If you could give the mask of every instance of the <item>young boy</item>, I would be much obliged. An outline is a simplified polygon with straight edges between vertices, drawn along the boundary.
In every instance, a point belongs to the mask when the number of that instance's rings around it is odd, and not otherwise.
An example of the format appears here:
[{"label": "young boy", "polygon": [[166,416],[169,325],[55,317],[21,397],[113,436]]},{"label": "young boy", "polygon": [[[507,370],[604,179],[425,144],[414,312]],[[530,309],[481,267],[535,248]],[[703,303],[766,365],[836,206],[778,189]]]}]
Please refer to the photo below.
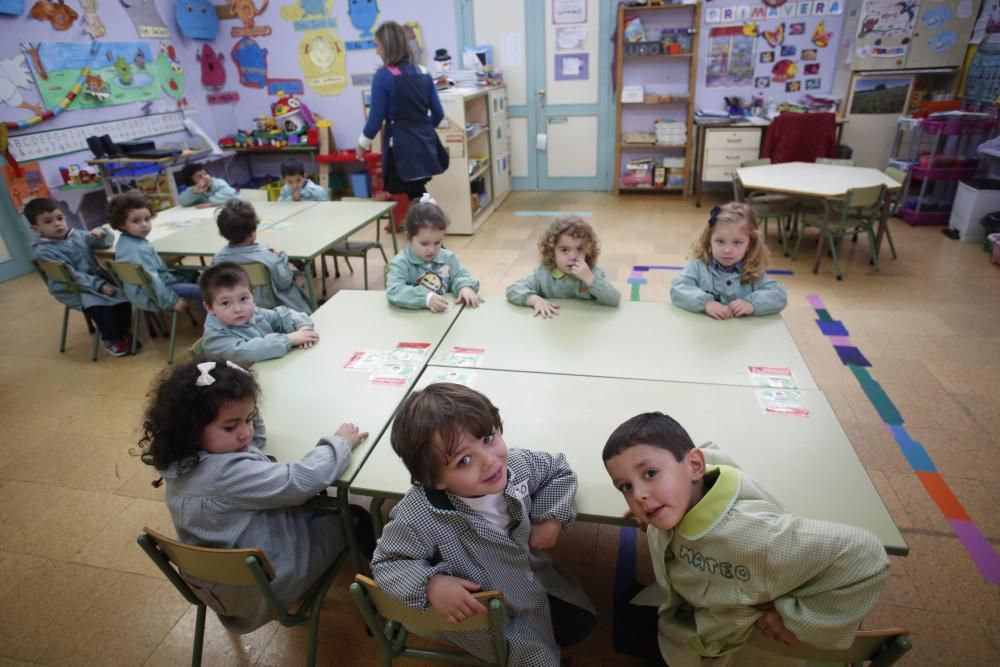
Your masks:
[{"label": "young boy", "polygon": [[[240,200],[231,200],[225,204],[216,219],[219,233],[230,242],[213,258],[212,263],[230,262],[241,264],[257,262],[266,265],[269,271],[272,290],[279,304],[307,314],[312,311],[305,292],[295,281],[295,275],[288,262],[287,254],[283,251],[275,251],[256,242],[256,231],[259,220],[251,203]],[[266,287],[256,287],[254,291],[254,299],[262,301],[268,297]]]},{"label": "young boy", "polygon": [[822,648],[848,647],[863,618],[873,607],[888,575],[888,560],[878,539],[865,529],[792,516],[741,470],[725,463],[724,455],[696,448],[685,430],[673,419],[659,412],[639,414],[619,426],[609,437],[602,454],[609,476],[626,499],[630,512],[646,530],[656,580],[666,598],[659,611],[659,650],[670,667],[698,666],[704,658],[717,659],[712,665],[727,665],[756,627],[765,635],[795,646],[799,641]]},{"label": "young boy", "polygon": [[255,308],[250,280],[244,269],[236,264],[224,261],[205,270],[199,280],[204,306],[207,311],[203,344],[206,355],[230,360],[243,365],[284,356],[293,347],[309,348],[319,341],[319,335],[312,329],[313,321],[306,315],[282,306],[273,310]]},{"label": "young boy", "polygon": [[[508,620],[504,629],[509,647],[509,665],[559,665],[560,648],[581,641],[595,625],[595,610],[577,581],[555,565],[546,550],[554,546],[559,535],[575,518],[577,481],[564,456],[518,449],[507,450],[498,409],[482,394],[459,384],[437,383],[408,395],[396,416],[391,432],[391,444],[408,469],[415,484],[392,511],[391,518],[378,542],[371,564],[374,577],[386,594],[422,611],[430,607],[455,624],[487,610],[470,593],[495,589],[503,591]],[[443,632],[444,639],[485,660],[495,660],[491,635],[487,632]]]},{"label": "young boy", "polygon": [[32,241],[34,259],[65,262],[72,268],[81,291],[79,296],[70,292],[62,283],[47,279],[49,291],[60,302],[74,309],[82,310],[96,325],[101,334],[105,351],[112,356],[123,356],[129,354],[131,346],[131,308],[129,303],[99,267],[94,256],[94,249],[106,249],[112,246],[114,236],[101,226],[87,232],[68,228],[62,212],[54,200],[43,198],[30,200],[24,207],[24,213],[32,230],[37,236]]},{"label": "young boy", "polygon": [[179,196],[180,205],[201,208],[220,205],[230,200],[239,198],[237,191],[223,179],[212,177],[202,164],[195,163],[187,163],[181,171],[181,179],[186,188]]},{"label": "young boy", "polygon": [[327,191],[306,177],[303,162],[294,160],[286,160],[281,163],[281,174],[284,184],[279,196],[279,201],[307,201],[320,202],[329,200]]}]

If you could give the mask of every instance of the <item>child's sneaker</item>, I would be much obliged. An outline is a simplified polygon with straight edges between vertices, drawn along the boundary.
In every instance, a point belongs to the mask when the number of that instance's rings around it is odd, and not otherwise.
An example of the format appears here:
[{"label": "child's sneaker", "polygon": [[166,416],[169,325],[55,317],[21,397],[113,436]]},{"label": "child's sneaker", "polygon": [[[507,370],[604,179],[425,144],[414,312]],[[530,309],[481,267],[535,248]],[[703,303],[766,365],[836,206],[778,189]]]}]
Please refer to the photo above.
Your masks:
[{"label": "child's sneaker", "polygon": [[130,346],[126,343],[125,339],[120,339],[115,341],[104,341],[103,345],[105,350],[109,355],[117,357],[125,356],[130,353]]}]

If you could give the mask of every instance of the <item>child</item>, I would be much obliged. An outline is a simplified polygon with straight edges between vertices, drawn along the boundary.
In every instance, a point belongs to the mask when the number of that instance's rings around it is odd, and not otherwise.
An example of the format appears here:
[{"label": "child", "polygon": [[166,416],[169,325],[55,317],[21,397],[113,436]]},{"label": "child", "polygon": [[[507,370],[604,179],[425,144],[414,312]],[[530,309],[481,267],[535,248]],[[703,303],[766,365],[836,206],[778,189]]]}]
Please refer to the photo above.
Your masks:
[{"label": "child", "polygon": [[733,202],[713,209],[707,225],[693,248],[693,257],[684,270],[672,281],[671,298],[674,305],[692,312],[704,312],[715,319],[721,320],[752,315],[767,315],[780,312],[786,306],[787,294],[778,282],[765,276],[769,254],[749,204]]},{"label": "child", "polygon": [[646,530],[656,581],[667,599],[660,607],[659,648],[670,667],[702,664],[701,658],[720,658],[714,665],[725,665],[757,626],[764,635],[795,645],[800,641],[822,648],[845,648],[852,643],[855,630],[876,601],[888,574],[888,560],[878,539],[865,529],[792,516],[740,469],[726,464],[728,459],[710,450],[695,448],[687,432],[672,418],[656,412],[637,415],[619,426],[609,437],[602,454],[608,473],[625,498],[631,513]]},{"label": "child", "polygon": [[[219,233],[230,242],[213,258],[212,263],[231,262],[241,264],[257,262],[266,265],[269,271],[272,291],[280,304],[304,313],[312,312],[305,292],[295,281],[295,275],[288,262],[287,254],[283,251],[276,251],[256,243],[256,231],[259,220],[251,203],[241,200],[231,200],[225,204],[216,217]],[[254,300],[264,300],[267,296],[267,287],[258,287],[254,289]]]},{"label": "child", "polygon": [[572,215],[558,218],[552,222],[537,244],[541,255],[541,263],[532,274],[510,285],[506,292],[508,301],[516,305],[526,305],[533,308],[536,316],[550,318],[558,315],[559,305],[548,300],[554,298],[575,298],[596,301],[602,305],[617,306],[620,300],[620,293],[596,265],[600,251],[599,242],[593,228],[578,216]]},{"label": "child", "polygon": [[[437,383],[408,395],[396,416],[391,432],[391,444],[410,472],[414,485],[394,509],[372,557],[372,572],[380,587],[393,598],[424,611],[430,606],[454,624],[487,610],[470,593],[495,589],[503,591],[508,621],[504,629],[509,646],[509,665],[559,665],[560,648],[581,641],[595,625],[595,611],[576,579],[558,568],[545,550],[554,547],[560,532],[575,519],[576,478],[563,455],[506,448],[498,409],[482,394],[459,384]],[[443,632],[443,638],[486,660],[495,660],[490,632]]]},{"label": "child", "polygon": [[[270,583],[279,602],[286,608],[303,596],[345,546],[337,516],[310,513],[299,506],[328,486],[347,468],[352,450],[369,436],[351,423],[342,424],[332,436],[321,439],[313,449],[298,461],[278,464],[261,451],[266,439],[263,423],[257,411],[259,388],[252,374],[230,361],[204,361],[183,364],[163,372],[152,392],[146,411],[140,445],[147,450],[166,483],[166,502],[180,542],[215,548],[258,548],[266,555],[276,574]],[[221,585],[185,576],[200,598],[219,614],[220,622],[231,632],[247,633],[271,620],[270,609],[256,587]],[[358,519],[359,533],[369,523]]]},{"label": "child", "polygon": [[237,191],[223,179],[212,177],[202,164],[195,163],[187,163],[181,171],[181,179],[186,188],[179,196],[179,202],[181,206],[194,206],[198,208],[203,208],[220,205],[228,201],[239,197]]},{"label": "child", "polygon": [[204,305],[207,312],[203,344],[206,354],[228,358],[244,365],[284,356],[294,347],[310,348],[319,340],[319,335],[313,329],[313,321],[303,313],[281,306],[274,309],[255,308],[250,279],[243,268],[231,262],[224,262],[211,267],[203,273],[199,282]]},{"label": "child", "polygon": [[481,301],[478,293],[479,281],[473,278],[454,253],[442,248],[442,241],[449,222],[445,213],[428,195],[424,195],[419,202],[410,206],[403,225],[410,243],[390,261],[386,280],[388,301],[393,305],[405,308],[418,309],[426,308],[436,313],[446,311],[449,302],[442,296],[449,291],[457,295],[458,301],[472,308],[478,307]]},{"label": "child", "polygon": [[104,350],[112,356],[123,356],[130,353],[132,337],[130,333],[131,309],[129,302],[119,292],[110,278],[100,269],[94,256],[94,249],[109,249],[114,237],[102,226],[86,232],[68,228],[62,213],[54,199],[36,198],[25,204],[24,213],[31,228],[37,235],[32,241],[34,259],[64,262],[71,267],[75,275],[80,295],[73,294],[61,283],[51,280],[46,280],[50,292],[58,301],[74,309],[82,310],[96,325],[101,333]]},{"label": "child", "polygon": [[186,308],[186,300],[198,301],[200,290],[193,280],[197,274],[195,270],[168,269],[166,264],[146,238],[152,229],[153,207],[145,195],[135,191],[114,196],[108,205],[108,221],[113,228],[122,232],[115,247],[115,261],[141,264],[150,276],[155,301],[151,300],[141,285],[124,285],[124,290],[129,301],[146,310],[166,310],[173,309],[180,312]]},{"label": "child", "polygon": [[306,177],[303,162],[294,160],[286,160],[281,163],[281,174],[284,184],[279,196],[279,201],[311,201],[316,202],[329,201],[328,193],[320,186],[314,183]]}]

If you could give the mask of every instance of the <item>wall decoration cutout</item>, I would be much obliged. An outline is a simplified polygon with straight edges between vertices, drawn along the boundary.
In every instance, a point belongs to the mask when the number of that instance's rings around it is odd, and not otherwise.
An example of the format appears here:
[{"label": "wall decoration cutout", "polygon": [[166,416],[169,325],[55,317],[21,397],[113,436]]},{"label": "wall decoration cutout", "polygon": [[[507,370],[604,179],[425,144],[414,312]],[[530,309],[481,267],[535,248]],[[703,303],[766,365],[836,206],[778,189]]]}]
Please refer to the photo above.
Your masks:
[{"label": "wall decoration cutout", "polygon": [[305,31],[298,47],[298,56],[305,84],[315,92],[322,95],[339,95],[347,85],[345,53],[344,43],[332,31],[324,30]]},{"label": "wall decoration cutout", "polygon": [[786,82],[785,87],[785,92],[799,92],[801,89],[801,81],[796,80]]},{"label": "wall decoration cutout", "polygon": [[255,0],[228,0],[227,5],[230,13],[242,22],[243,28],[235,27],[231,29],[231,36],[235,38],[269,36],[272,31],[270,26],[264,25],[256,26],[256,19],[265,11],[269,4],[269,0],[264,0],[259,9],[255,4]]},{"label": "wall decoration cutout", "polygon": [[36,114],[42,114],[43,106],[25,101],[18,90],[19,88],[31,90],[34,86],[29,71],[25,63],[25,55],[19,54],[9,58],[0,60],[0,103],[6,104],[12,107],[29,110]]},{"label": "wall decoration cutout", "polygon": [[804,75],[809,76],[813,76],[819,74],[820,70],[820,63],[808,63],[804,65]]},{"label": "wall decoration cutout", "polygon": [[743,35],[750,37],[755,37],[759,36],[759,26],[757,22],[750,22],[743,25]]},{"label": "wall decoration cutout", "polygon": [[68,107],[72,109],[89,108],[151,100],[160,97],[160,88],[156,74],[146,69],[145,64],[153,60],[151,52],[146,42],[106,42],[76,43],[47,42],[27,47],[34,76],[45,106],[50,109],[59,104],[71,89],[84,68],[91,68],[85,79],[83,90],[84,95],[75,99]]},{"label": "wall decoration cutout", "polygon": [[778,61],[772,68],[771,77],[774,82],[781,83],[788,81],[796,76],[798,72],[798,66],[793,60],[783,59]]},{"label": "wall decoration cutout", "polygon": [[708,61],[706,72],[706,87],[734,87],[749,86],[753,83],[754,73],[754,54],[756,38],[745,35],[741,26],[711,28],[709,32]]},{"label": "wall decoration cutout", "polygon": [[414,21],[403,22],[403,28],[407,38],[408,44],[413,55],[415,64],[423,64],[423,45],[422,32],[418,23]]},{"label": "wall decoration cutout", "polygon": [[783,44],[780,49],[780,57],[791,57],[796,55],[797,51],[795,45]]},{"label": "wall decoration cutout", "polygon": [[220,53],[216,53],[212,47],[206,44],[196,52],[196,59],[200,63],[201,71],[201,82],[204,87],[212,91],[219,91],[225,85],[226,79],[226,73],[223,65],[224,55]]},{"label": "wall decoration cutout", "polygon": [[754,88],[768,88],[770,85],[770,77],[756,77],[754,83]]},{"label": "wall decoration cutout", "polygon": [[790,23],[788,27],[789,29],[788,34],[793,36],[797,35],[801,35],[805,33],[805,23],[803,22]]},{"label": "wall decoration cutout", "polygon": [[162,90],[173,99],[180,101],[184,96],[185,80],[183,67],[177,58],[174,46],[161,42],[155,63],[155,66]]},{"label": "wall decoration cutout", "polygon": [[770,63],[774,62],[775,58],[775,52],[771,51],[767,51],[759,53],[759,62],[762,64]]},{"label": "wall decoration cutout", "polygon": [[816,61],[818,57],[818,51],[815,49],[803,49],[801,52],[801,59],[804,61]]},{"label": "wall decoration cutout", "polygon": [[77,12],[69,6],[65,4],[64,0],[37,0],[31,9],[30,16],[39,21],[49,21],[56,30],[61,31],[65,31],[70,28],[79,16]]},{"label": "wall decoration cutout", "polygon": [[829,44],[832,36],[832,32],[826,32],[826,21],[820,21],[815,28],[811,38],[812,43],[819,48],[826,48]]},{"label": "wall decoration cutout", "polygon": [[263,88],[267,81],[267,49],[262,49],[253,38],[244,37],[235,44],[231,52],[231,57],[238,70],[240,83],[245,86],[253,88]]},{"label": "wall decoration cutout", "polygon": [[98,0],[80,0],[81,7],[84,12],[84,31],[93,39],[97,39],[105,35],[106,29],[97,13],[98,4]]},{"label": "wall decoration cutout", "polygon": [[212,40],[216,39],[219,29],[219,19],[214,6],[207,0],[175,0],[175,19],[183,35],[189,39]]},{"label": "wall decoration cutout", "polygon": [[373,37],[372,29],[375,25],[379,12],[377,0],[348,0],[348,13],[353,27],[359,31],[360,37],[369,39]]},{"label": "wall decoration cutout", "polygon": [[785,23],[780,23],[772,31],[764,31],[761,36],[762,36],[771,48],[775,48],[784,42],[785,30]]},{"label": "wall decoration cutout", "polygon": [[290,95],[299,95],[305,92],[304,84],[301,79],[281,78],[277,79],[267,79],[267,93],[273,95],[283,92]]},{"label": "wall decoration cutout", "polygon": [[24,13],[24,8],[25,0],[0,0],[0,14],[19,16]]},{"label": "wall decoration cutout", "polygon": [[955,44],[958,39],[957,32],[950,30],[946,30],[931,36],[928,42],[932,51],[936,53],[942,53],[947,51]]},{"label": "wall decoration cutout", "polygon": [[171,32],[160,16],[153,0],[119,0],[136,29],[138,36],[147,39],[166,39],[171,37]]},{"label": "wall decoration cutout", "polygon": [[929,9],[922,16],[922,20],[924,24],[928,29],[935,30],[941,27],[951,19],[951,10],[947,7],[942,6]]},{"label": "wall decoration cutout", "polygon": [[367,39],[365,40],[360,40],[346,41],[345,46],[347,51],[372,50],[376,48],[376,44],[374,39]]},{"label": "wall decoration cutout", "polygon": [[752,5],[747,5],[724,7],[717,7],[707,6],[704,10],[704,21],[708,24],[718,24],[744,23],[749,21],[784,20],[814,16],[822,16],[839,15],[843,13],[844,0],[797,0],[793,2],[786,2],[782,0],[775,5],[765,0],[765,5],[772,6]]},{"label": "wall decoration cutout", "polygon": [[337,20],[332,16],[333,0],[297,0],[294,3],[282,6],[280,10],[280,16],[284,19],[292,22],[293,30],[298,31],[317,30],[326,28],[333,29],[337,28]]},{"label": "wall decoration cutout", "polygon": [[805,80],[805,90],[817,90],[821,88],[821,79],[817,78],[810,78]]}]

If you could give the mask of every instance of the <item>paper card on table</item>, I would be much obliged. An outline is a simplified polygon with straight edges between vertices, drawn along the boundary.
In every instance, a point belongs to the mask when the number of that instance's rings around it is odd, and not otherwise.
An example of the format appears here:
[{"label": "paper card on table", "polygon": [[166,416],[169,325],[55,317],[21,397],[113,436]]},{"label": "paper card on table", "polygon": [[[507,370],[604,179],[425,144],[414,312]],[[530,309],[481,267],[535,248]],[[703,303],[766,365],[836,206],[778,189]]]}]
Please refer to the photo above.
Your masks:
[{"label": "paper card on table", "polygon": [[475,348],[454,346],[450,352],[445,362],[445,365],[463,367],[478,367],[481,361],[485,351],[483,348]]},{"label": "paper card on table", "polygon": [[380,384],[398,386],[404,385],[412,377],[416,375],[418,368],[407,364],[395,364],[389,363],[381,366],[372,373],[369,381],[373,384]]},{"label": "paper card on table", "polygon": [[363,371],[373,371],[385,363],[387,355],[384,351],[355,351],[344,365],[344,369]]},{"label": "paper card on table", "polygon": [[753,386],[791,389],[796,388],[795,378],[789,368],[784,368],[753,366],[749,366],[749,373]]},{"label": "paper card on table", "polygon": [[466,386],[471,386],[473,376],[472,372],[452,369],[441,369],[435,374],[433,382],[438,383],[454,383]]},{"label": "paper card on table", "polygon": [[389,353],[389,361],[405,363],[415,363],[420,361],[430,352],[430,344],[417,342],[399,342],[394,350]]},{"label": "paper card on table", "polygon": [[762,389],[757,391],[759,400],[764,411],[769,414],[781,414],[799,416],[809,416],[809,410],[804,407],[801,393],[782,389]]}]

